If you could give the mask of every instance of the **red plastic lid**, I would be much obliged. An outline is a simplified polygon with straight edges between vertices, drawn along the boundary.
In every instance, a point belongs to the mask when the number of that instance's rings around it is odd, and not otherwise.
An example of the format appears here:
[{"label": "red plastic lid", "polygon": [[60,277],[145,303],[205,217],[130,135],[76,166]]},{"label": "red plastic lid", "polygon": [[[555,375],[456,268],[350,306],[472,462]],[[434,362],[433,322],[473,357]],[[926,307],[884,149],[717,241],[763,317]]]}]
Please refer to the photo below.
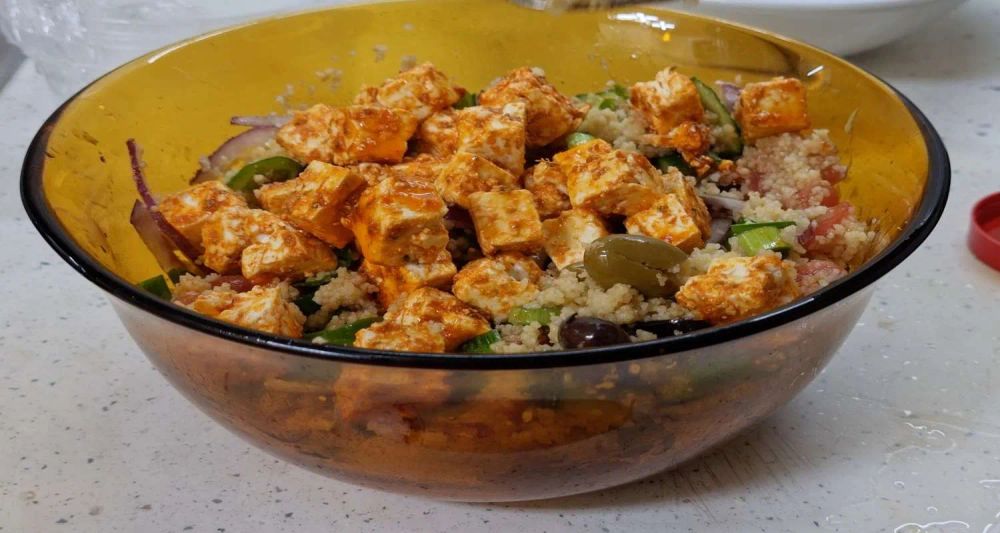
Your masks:
[{"label": "red plastic lid", "polygon": [[984,197],[973,207],[971,225],[968,238],[968,245],[971,251],[983,262],[995,269],[1000,270],[1000,192]]}]

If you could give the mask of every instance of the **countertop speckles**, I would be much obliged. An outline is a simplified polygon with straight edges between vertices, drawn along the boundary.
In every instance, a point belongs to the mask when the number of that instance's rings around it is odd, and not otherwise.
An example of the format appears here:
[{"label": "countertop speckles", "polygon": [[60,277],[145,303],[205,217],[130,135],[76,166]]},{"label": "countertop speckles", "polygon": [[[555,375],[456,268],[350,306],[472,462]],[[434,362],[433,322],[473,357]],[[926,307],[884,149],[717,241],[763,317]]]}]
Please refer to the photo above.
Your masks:
[{"label": "countertop speckles", "polygon": [[977,198],[1000,189],[1000,142],[994,122],[1000,115],[1000,6],[992,0],[974,0],[927,31],[855,60],[895,85],[923,109],[943,135],[954,164],[954,189],[942,222],[925,246],[880,283],[868,311],[834,361],[805,392],[774,416],[719,449],[675,471],[612,490],[553,501],[506,505],[443,503],[376,492],[328,480],[283,463],[251,447],[204,416],[174,391],[137,350],[98,290],[64,264],[32,230],[21,208],[16,190],[18,164],[35,129],[57,103],[30,65],[22,66],[0,94],[0,176],[7,185],[0,190],[0,402],[0,531],[157,532],[460,531],[522,530],[527,531],[818,531],[981,532],[1000,528],[1000,455],[1000,275],[976,261],[963,245],[969,209]]}]

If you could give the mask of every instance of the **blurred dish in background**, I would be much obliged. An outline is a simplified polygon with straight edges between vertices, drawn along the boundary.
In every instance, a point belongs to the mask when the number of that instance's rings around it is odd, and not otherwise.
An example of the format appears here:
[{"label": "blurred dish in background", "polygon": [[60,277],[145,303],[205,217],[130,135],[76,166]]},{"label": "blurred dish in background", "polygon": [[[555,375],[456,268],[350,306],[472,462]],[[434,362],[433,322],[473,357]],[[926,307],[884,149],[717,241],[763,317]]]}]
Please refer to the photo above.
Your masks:
[{"label": "blurred dish in background", "polygon": [[247,20],[285,11],[342,3],[342,0],[259,0],[236,2],[229,0],[0,0],[0,29],[8,41],[18,46],[26,56],[32,60],[58,96],[68,96],[108,70],[149,51],[187,37]]},{"label": "blurred dish in background", "polygon": [[656,3],[664,7],[712,16],[745,24],[799,39],[839,55],[852,55],[882,46],[920,29],[951,11],[966,0],[700,0],[661,2]]}]

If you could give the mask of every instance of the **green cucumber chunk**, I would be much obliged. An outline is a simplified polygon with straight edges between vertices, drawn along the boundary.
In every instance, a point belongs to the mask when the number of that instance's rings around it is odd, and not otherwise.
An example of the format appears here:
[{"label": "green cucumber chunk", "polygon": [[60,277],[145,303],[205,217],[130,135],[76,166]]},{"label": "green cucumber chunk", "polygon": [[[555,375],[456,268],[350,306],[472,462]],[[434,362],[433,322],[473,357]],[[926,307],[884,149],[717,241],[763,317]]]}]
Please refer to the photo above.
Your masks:
[{"label": "green cucumber chunk", "polygon": [[791,246],[780,238],[780,231],[777,227],[771,226],[765,226],[744,231],[737,236],[738,243],[742,251],[749,256],[754,256],[762,251],[769,250],[784,254],[791,250]]},{"label": "green cucumber chunk", "polygon": [[721,155],[732,156],[742,154],[743,145],[738,124],[713,89],[698,79],[691,77],[704,107],[717,116],[717,126],[732,126],[732,134],[719,136],[716,140],[716,145]]},{"label": "green cucumber chunk", "polygon": [[586,133],[580,132],[576,132],[569,134],[566,138],[566,144],[568,148],[573,148],[590,142],[596,140],[595,136]]},{"label": "green cucumber chunk", "polygon": [[796,222],[788,221],[758,222],[747,221],[742,221],[733,224],[730,229],[732,235],[736,236],[748,231],[760,228],[771,227],[781,230],[786,227],[794,226]]},{"label": "green cucumber chunk", "polygon": [[560,313],[561,308],[553,306],[538,308],[519,307],[511,311],[508,315],[508,323],[515,325],[526,325],[537,322],[541,325],[548,325],[553,317]]},{"label": "green cucumber chunk", "polygon": [[494,353],[491,347],[493,344],[501,340],[500,334],[495,329],[475,337],[465,343],[460,347],[460,351],[465,353],[482,354],[490,354]]}]

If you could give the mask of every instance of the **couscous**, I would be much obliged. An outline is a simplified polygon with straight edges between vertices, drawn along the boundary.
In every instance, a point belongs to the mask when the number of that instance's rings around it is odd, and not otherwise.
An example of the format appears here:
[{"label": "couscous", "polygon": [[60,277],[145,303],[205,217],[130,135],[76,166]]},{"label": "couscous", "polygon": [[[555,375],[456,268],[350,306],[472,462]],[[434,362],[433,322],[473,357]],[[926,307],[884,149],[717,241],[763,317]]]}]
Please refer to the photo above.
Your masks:
[{"label": "couscous", "polygon": [[644,341],[734,322],[778,307],[837,280],[869,252],[874,235],[850,204],[839,199],[837,185],[847,174],[825,129],[812,129],[803,83],[790,77],[715,88],[670,68],[628,88],[611,82],[593,93],[562,95],[537,67],[509,71],[476,94],[466,90],[429,62],[408,68],[378,86],[362,87],[351,106],[317,104],[287,117],[244,117],[235,122],[254,126],[205,159],[190,188],[158,199],[147,190],[137,146],[129,143],[139,195],[131,221],[169,274],[141,282],[142,287],[196,312],[254,330],[318,343],[397,351],[491,353],[548,351]]}]

